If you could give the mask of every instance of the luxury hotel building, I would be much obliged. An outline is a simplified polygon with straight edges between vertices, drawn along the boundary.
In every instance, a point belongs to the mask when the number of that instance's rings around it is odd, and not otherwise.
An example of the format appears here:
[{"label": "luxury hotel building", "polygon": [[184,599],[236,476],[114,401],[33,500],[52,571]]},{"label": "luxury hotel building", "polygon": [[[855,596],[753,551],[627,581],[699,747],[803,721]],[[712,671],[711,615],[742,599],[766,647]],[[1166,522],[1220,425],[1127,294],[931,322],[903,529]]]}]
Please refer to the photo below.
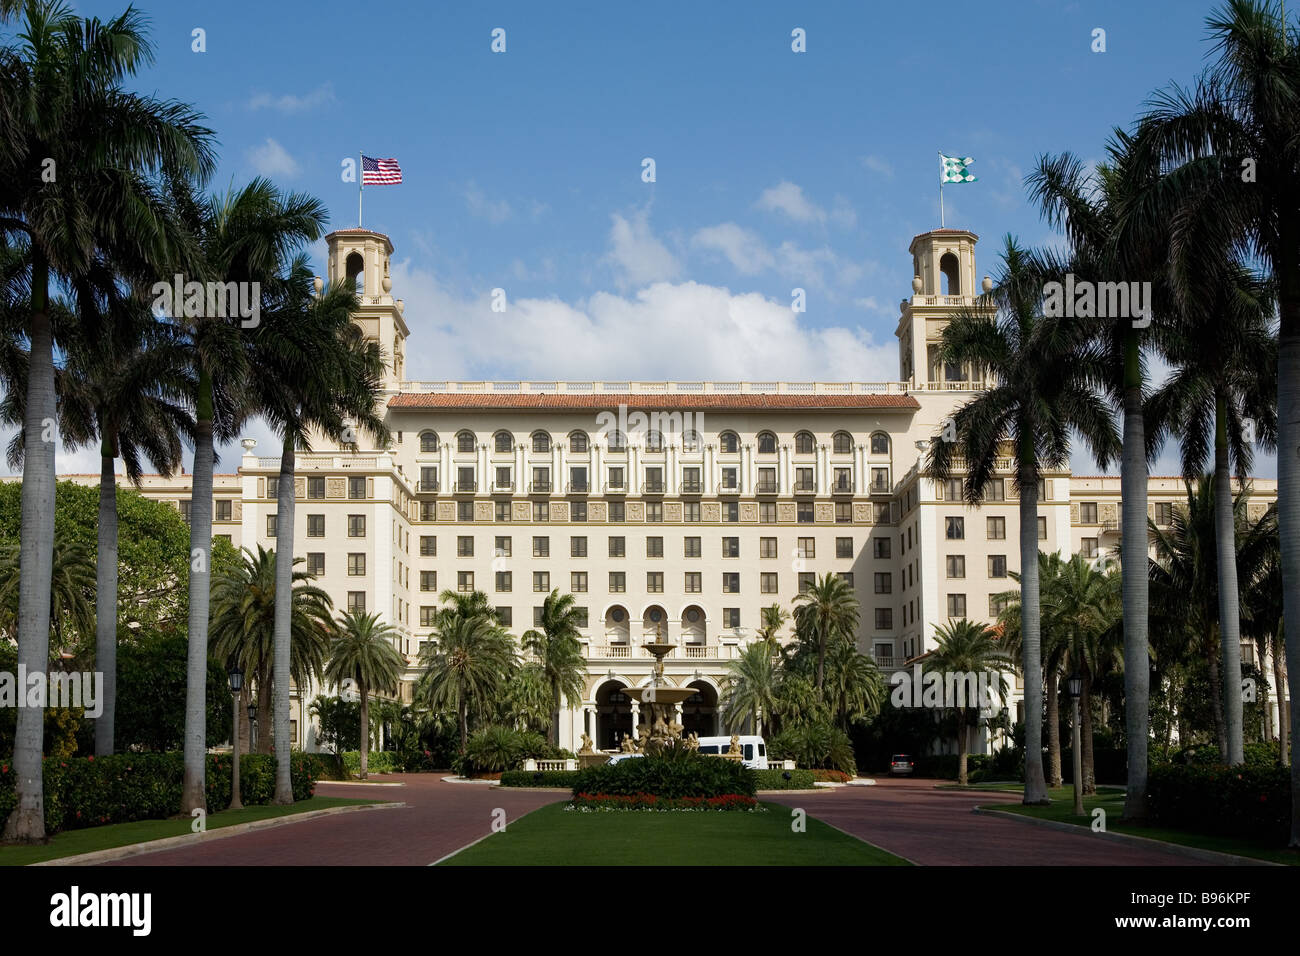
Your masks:
[{"label": "luxury hotel building", "polygon": [[[387,448],[347,452],[320,445],[297,460],[295,549],[339,607],[379,611],[397,629],[399,649],[411,664],[401,693],[408,700],[441,590],[484,591],[515,635],[533,626],[545,596],[554,588],[574,595],[584,617],[583,644],[588,673],[583,702],[563,715],[560,743],[573,749],[584,731],[605,749],[633,730],[636,707],[621,690],[648,681],[652,661],[639,645],[651,636],[679,645],[665,664],[669,681],[698,689],[678,716],[687,731],[718,732],[718,694],[729,666],[761,625],[760,609],[776,602],[792,610],[792,598],[813,575],[836,572],[853,583],[862,609],[858,645],[887,673],[934,646],[935,627],[957,617],[991,621],[1018,565],[1018,508],[1009,457],[977,509],[961,502],[959,479],[937,483],[924,470],[924,451],[944,419],[985,385],[970,370],[942,365],[935,359],[942,330],[955,311],[976,305],[975,234],[944,228],[917,236],[910,245],[915,277],[911,296],[899,303],[899,381],[881,383],[545,381],[501,382],[409,381],[404,374],[409,326],[390,282],[391,241],[379,232],[348,228],[328,235],[328,274],[356,280],[363,305],[355,320],[390,356],[385,398],[392,441]],[[1045,550],[1101,558],[1118,545],[1119,479],[1052,471],[1042,477],[1037,534]],[[237,472],[215,478],[214,531],[237,547],[274,546],[279,453],[262,458],[248,439]],[[1149,515],[1160,525],[1186,493],[1181,478],[1152,478]],[[142,492],[189,512],[189,475],[146,478]],[[306,708],[320,688],[300,688],[294,694],[295,733],[299,746],[315,747]],[[1247,510],[1256,520],[1275,496],[1275,482],[1256,481]],[[642,428],[609,428],[620,409],[648,416]]]}]

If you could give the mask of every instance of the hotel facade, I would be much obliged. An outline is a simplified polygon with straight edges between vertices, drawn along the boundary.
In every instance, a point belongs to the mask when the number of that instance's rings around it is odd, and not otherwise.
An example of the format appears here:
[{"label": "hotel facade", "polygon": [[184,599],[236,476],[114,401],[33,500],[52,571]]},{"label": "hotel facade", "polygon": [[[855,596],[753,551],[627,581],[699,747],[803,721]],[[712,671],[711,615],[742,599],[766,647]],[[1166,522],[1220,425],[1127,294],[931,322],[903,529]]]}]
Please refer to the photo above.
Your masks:
[{"label": "hotel facade", "polygon": [[[390,279],[391,241],[379,232],[347,228],[328,235],[328,277],[356,280],[362,306],[354,320],[390,357],[384,400],[393,441],[387,447],[347,451],[320,442],[297,459],[295,550],[338,608],[377,612],[396,629],[398,649],[409,663],[400,696],[409,701],[442,589],[484,592],[515,636],[533,627],[548,592],[572,593],[580,610],[587,673],[582,702],[561,714],[560,744],[576,750],[583,732],[608,750],[637,723],[637,705],[622,689],[648,683],[653,659],[639,646],[651,637],[677,644],[664,669],[670,683],[697,689],[677,717],[687,732],[722,733],[718,701],[730,664],[755,637],[762,609],[776,602],[791,611],[795,594],[815,576],[832,571],[850,580],[862,608],[857,643],[887,675],[935,645],[935,628],[960,617],[992,622],[1000,593],[1016,588],[1019,517],[1012,458],[1001,459],[981,507],[962,502],[959,477],[937,482],[924,468],[926,446],[953,412],[986,386],[974,370],[946,366],[936,357],[943,329],[955,313],[976,306],[976,235],[959,229],[936,229],[912,240],[913,290],[899,305],[897,382],[411,381],[405,375],[409,326]],[[1050,469],[1041,479],[1037,533],[1043,550],[1104,560],[1119,545],[1119,477],[1085,477]],[[260,456],[250,438],[236,473],[215,476],[213,533],[237,547],[275,547],[278,455]],[[1180,477],[1150,479],[1149,516],[1164,525],[1186,493]],[[188,513],[190,475],[146,477],[141,492]],[[321,687],[293,691],[294,734],[299,747],[316,748],[307,708]],[[1254,481],[1247,509],[1255,521],[1276,497],[1276,482]],[[1016,678],[1009,706],[1020,716],[1022,683]]]}]

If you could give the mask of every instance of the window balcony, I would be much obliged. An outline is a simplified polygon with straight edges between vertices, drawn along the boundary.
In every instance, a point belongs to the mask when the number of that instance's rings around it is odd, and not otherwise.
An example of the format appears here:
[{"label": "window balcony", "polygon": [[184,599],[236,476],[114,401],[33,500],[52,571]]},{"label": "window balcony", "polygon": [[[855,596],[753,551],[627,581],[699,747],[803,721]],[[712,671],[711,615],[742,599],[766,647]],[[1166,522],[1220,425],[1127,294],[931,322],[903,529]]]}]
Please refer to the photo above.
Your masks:
[{"label": "window balcony", "polygon": [[453,493],[460,494],[471,494],[477,491],[478,484],[476,480],[470,480],[468,481],[457,481],[453,487]]},{"label": "window balcony", "polygon": [[415,492],[418,494],[436,494],[439,490],[439,481],[435,479],[430,481],[423,481],[417,480],[415,484]]},{"label": "window balcony", "polygon": [[625,480],[617,482],[607,482],[605,486],[605,492],[608,494],[617,494],[619,495],[626,494],[627,489]]},{"label": "window balcony", "polygon": [[681,494],[697,495],[702,493],[702,482],[698,480],[683,480],[681,487]]},{"label": "window balcony", "polygon": [[642,494],[664,494],[664,482],[661,480],[647,480],[644,484],[642,490]]},{"label": "window balcony", "polygon": [[550,480],[533,481],[530,486],[530,494],[551,494],[553,486]]},{"label": "window balcony", "polygon": [[852,495],[854,491],[852,480],[840,480],[835,482],[832,488],[832,493],[836,495]]},{"label": "window balcony", "polygon": [[815,481],[797,481],[793,489],[795,494],[816,494],[817,490]]},{"label": "window balcony", "polygon": [[568,494],[588,494],[590,490],[588,482],[584,481],[573,482],[571,481],[568,486]]},{"label": "window balcony", "polygon": [[872,481],[868,486],[869,493],[874,495],[891,494],[892,489],[887,481]]},{"label": "window balcony", "polygon": [[778,483],[774,480],[758,480],[756,487],[756,494],[764,494],[773,495],[778,493]]},{"label": "window balcony", "polygon": [[515,488],[515,483],[511,481],[502,482],[498,481],[493,483],[492,492],[496,494],[510,494],[514,492]]}]

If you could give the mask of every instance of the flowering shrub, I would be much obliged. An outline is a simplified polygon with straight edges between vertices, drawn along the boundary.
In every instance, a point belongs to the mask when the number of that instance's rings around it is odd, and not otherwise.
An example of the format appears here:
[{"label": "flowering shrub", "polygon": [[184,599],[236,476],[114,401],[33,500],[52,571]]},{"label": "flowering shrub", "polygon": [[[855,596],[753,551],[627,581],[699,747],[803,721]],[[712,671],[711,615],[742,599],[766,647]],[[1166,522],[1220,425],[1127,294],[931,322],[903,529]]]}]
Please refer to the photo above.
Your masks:
[{"label": "flowering shrub", "polygon": [[585,812],[606,811],[759,811],[763,809],[754,797],[742,794],[724,794],[713,796],[691,796],[672,798],[660,797],[650,793],[627,794],[587,793],[576,793],[567,809]]},{"label": "flowering shrub", "polygon": [[757,774],[739,762],[686,752],[667,759],[657,756],[649,756],[586,768],[578,773],[573,785],[574,792],[632,795],[653,794],[662,798],[708,797],[732,794],[751,796],[756,792]]}]

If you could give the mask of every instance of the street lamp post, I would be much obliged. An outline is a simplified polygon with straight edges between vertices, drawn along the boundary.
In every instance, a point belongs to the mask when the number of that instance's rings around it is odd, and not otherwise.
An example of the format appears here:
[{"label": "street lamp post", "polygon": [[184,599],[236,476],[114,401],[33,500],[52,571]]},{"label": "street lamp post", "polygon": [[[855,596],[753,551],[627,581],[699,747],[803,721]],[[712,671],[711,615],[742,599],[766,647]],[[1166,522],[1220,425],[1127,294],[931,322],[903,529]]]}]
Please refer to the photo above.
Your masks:
[{"label": "street lamp post", "polygon": [[239,730],[240,715],[239,708],[240,694],[242,690],[244,674],[238,664],[234,662],[228,672],[228,678],[230,690],[232,694],[234,723],[232,735],[233,747],[232,778],[232,793],[229,809],[234,810],[242,809],[240,789],[240,763]]},{"label": "street lamp post", "polygon": [[1073,780],[1073,812],[1077,817],[1085,814],[1082,797],[1082,769],[1080,719],[1080,701],[1082,686],[1082,678],[1077,673],[1071,675],[1067,681],[1068,693],[1071,699],[1073,716],[1072,727],[1072,758]]},{"label": "street lamp post", "polygon": [[250,752],[255,745],[256,737],[256,729],[258,710],[257,702],[250,702],[247,709],[250,726]]}]

